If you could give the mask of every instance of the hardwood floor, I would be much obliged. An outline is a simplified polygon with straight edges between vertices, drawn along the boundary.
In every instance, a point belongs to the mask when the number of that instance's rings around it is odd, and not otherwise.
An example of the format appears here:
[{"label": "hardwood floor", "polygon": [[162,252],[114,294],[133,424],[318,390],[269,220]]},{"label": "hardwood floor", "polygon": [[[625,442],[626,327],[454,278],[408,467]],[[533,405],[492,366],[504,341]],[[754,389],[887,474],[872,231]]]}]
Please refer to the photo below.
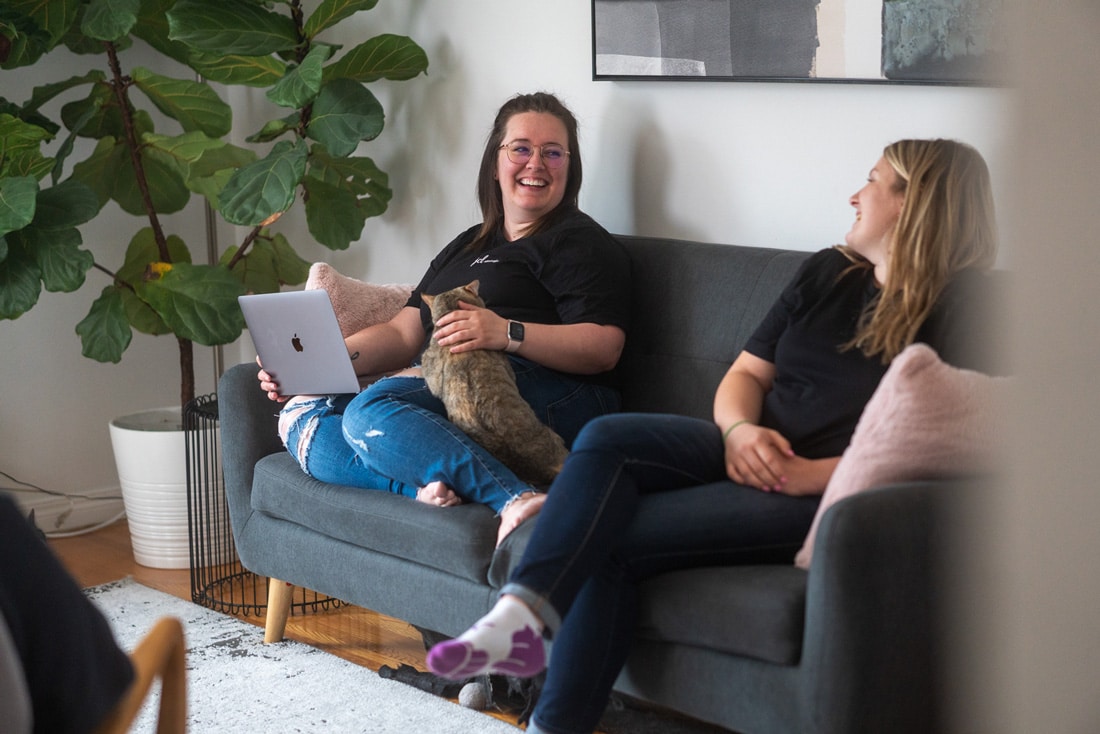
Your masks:
[{"label": "hardwood floor", "polygon": [[[346,605],[339,608],[291,615],[287,625],[286,637],[308,644],[375,671],[384,665],[396,668],[401,662],[425,671],[425,652],[419,632],[406,623],[359,607]],[[137,564],[132,555],[127,523],[123,520],[87,535],[49,540],[50,545],[81,586],[89,587],[130,576],[139,583],[191,601],[190,571],[186,569],[178,570],[154,569]],[[263,618],[257,616],[233,615],[257,626],[257,636],[263,637]],[[514,724],[516,717],[487,712],[491,715]]]}]

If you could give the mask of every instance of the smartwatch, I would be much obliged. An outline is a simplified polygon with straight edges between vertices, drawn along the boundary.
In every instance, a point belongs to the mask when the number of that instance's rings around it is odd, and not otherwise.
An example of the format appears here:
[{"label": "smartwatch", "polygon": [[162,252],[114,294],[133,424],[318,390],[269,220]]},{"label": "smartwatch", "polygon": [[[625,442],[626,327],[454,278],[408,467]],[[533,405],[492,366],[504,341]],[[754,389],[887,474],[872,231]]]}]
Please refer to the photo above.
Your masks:
[{"label": "smartwatch", "polygon": [[525,328],[523,323],[516,321],[509,321],[507,331],[508,342],[505,348],[505,352],[512,353],[518,351],[524,339],[525,333]]}]

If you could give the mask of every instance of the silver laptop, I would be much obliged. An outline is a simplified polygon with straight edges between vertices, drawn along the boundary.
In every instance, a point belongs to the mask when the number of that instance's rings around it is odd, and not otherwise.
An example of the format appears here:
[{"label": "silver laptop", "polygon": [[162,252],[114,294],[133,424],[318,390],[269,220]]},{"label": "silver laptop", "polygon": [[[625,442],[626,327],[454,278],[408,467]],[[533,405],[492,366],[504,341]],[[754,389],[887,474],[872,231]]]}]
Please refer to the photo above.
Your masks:
[{"label": "silver laptop", "polygon": [[238,298],[251,338],[265,370],[271,374],[280,385],[280,392],[285,395],[317,395],[359,392],[360,386],[342,336],[328,293],[321,289],[240,296]]}]

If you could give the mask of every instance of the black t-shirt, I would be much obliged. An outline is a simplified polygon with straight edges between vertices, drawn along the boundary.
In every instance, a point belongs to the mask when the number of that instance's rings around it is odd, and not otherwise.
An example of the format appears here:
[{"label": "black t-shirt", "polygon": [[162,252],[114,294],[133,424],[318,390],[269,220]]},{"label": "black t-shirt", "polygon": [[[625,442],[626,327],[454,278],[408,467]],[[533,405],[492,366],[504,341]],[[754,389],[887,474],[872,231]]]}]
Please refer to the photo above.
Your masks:
[{"label": "black t-shirt", "polygon": [[[761,424],[781,432],[791,443],[796,454],[810,459],[840,456],[849,443],[861,413],[887,369],[880,356],[866,357],[859,349],[840,350],[854,335],[861,314],[878,292],[871,269],[854,269],[840,276],[852,263],[834,247],[812,254],[782,294],[744,348],[749,352],[776,365],[776,376],[764,402]],[[983,274],[966,270],[952,279],[917,334],[916,341],[930,345],[947,362],[961,368],[988,370],[983,351],[974,347],[982,341],[977,317],[985,291]]]},{"label": "black t-shirt", "polygon": [[[422,322],[426,332],[431,333],[430,311],[421,299],[421,293],[436,294],[478,280],[480,296],[488,308],[504,318],[531,323],[554,324],[596,323],[628,329],[630,312],[630,258],[624,247],[588,215],[575,211],[545,231],[510,242],[501,233],[493,237],[486,246],[475,252],[466,249],[480,228],[475,226],[462,233],[438,254],[410,297],[406,305],[420,308]],[[581,377],[606,384],[606,376]]]}]

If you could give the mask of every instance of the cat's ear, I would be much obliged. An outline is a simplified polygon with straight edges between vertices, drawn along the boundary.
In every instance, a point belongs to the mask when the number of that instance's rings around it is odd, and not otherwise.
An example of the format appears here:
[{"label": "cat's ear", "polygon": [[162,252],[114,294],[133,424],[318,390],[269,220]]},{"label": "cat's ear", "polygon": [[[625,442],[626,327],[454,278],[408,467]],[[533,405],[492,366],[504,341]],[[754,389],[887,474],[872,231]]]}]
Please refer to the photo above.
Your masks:
[{"label": "cat's ear", "polygon": [[478,295],[479,285],[480,285],[479,280],[475,279],[464,288],[471,292],[476,296]]},{"label": "cat's ear", "polygon": [[436,296],[423,293],[421,295],[423,301],[427,304],[430,309]]}]

